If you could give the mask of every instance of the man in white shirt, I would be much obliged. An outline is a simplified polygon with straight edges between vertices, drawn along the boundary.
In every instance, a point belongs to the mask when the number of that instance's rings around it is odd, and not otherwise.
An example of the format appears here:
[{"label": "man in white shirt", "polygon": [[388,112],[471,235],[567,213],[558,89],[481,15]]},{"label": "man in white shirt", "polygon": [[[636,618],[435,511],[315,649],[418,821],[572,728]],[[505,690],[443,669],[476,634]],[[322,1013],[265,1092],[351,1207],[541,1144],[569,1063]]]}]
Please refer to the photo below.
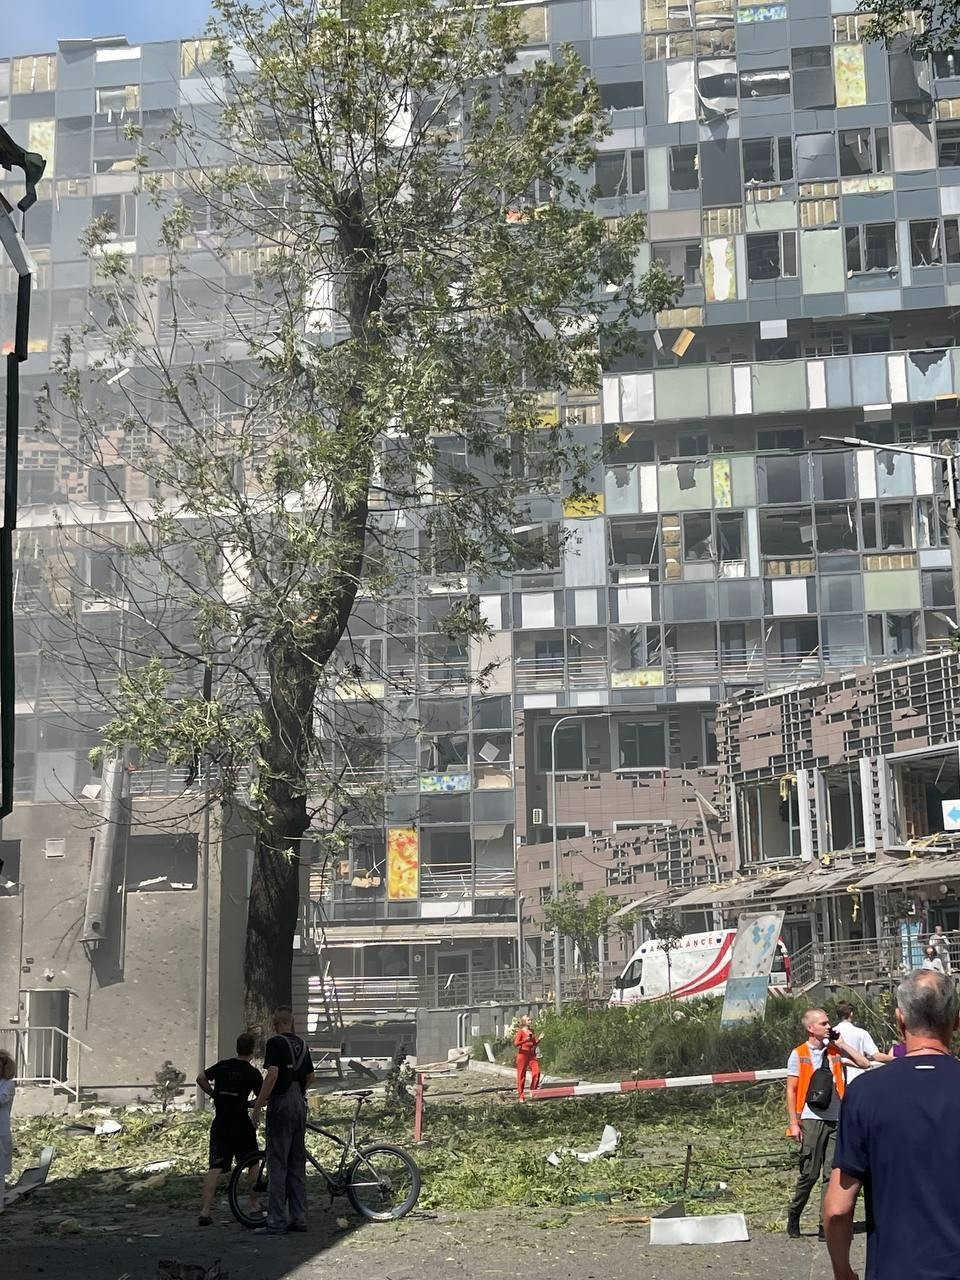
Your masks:
[{"label": "man in white shirt", "polygon": [[[834,1025],[834,1029],[844,1043],[852,1047],[872,1064],[879,1051],[869,1032],[853,1023],[854,1008],[849,1002],[840,1002],[837,1006],[838,1021]],[[847,1085],[863,1073],[863,1069],[847,1060],[844,1064]]]},{"label": "man in white shirt", "polygon": [[942,924],[937,924],[929,938],[928,945],[934,947],[942,963],[944,973],[952,972],[950,939],[943,929]]}]

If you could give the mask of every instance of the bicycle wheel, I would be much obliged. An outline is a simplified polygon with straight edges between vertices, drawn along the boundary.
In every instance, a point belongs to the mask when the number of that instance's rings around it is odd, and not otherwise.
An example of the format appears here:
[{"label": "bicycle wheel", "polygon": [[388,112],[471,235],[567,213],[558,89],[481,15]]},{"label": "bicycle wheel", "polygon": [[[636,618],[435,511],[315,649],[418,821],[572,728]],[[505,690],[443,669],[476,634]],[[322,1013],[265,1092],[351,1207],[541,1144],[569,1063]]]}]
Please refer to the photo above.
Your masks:
[{"label": "bicycle wheel", "polygon": [[267,1165],[265,1152],[258,1152],[237,1163],[230,1178],[228,1189],[228,1199],[231,1211],[236,1219],[245,1227],[254,1228],[264,1225],[266,1219],[267,1199]]},{"label": "bicycle wheel", "polygon": [[401,1148],[386,1144],[377,1144],[360,1148],[358,1155],[346,1172],[346,1193],[353,1207],[365,1218],[376,1221],[394,1220],[405,1216],[417,1202],[421,1186],[420,1172],[412,1157]]}]

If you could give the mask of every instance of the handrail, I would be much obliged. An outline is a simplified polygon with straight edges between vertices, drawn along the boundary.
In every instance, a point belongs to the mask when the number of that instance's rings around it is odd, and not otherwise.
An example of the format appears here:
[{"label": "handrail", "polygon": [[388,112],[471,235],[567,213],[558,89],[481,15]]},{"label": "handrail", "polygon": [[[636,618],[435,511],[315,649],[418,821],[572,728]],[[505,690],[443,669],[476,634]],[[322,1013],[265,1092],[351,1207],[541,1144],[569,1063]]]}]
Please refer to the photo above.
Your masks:
[{"label": "handrail", "polygon": [[[83,1051],[92,1052],[91,1047],[60,1027],[50,1026],[0,1027],[0,1042],[12,1038],[14,1047],[12,1055],[16,1064],[18,1083],[62,1088],[73,1095],[75,1101],[79,1102],[81,1083],[81,1060]],[[64,1074],[54,1073],[52,1069],[61,1060]],[[69,1081],[71,1055],[73,1059],[73,1084]],[[72,1045],[74,1053],[69,1053]]]}]

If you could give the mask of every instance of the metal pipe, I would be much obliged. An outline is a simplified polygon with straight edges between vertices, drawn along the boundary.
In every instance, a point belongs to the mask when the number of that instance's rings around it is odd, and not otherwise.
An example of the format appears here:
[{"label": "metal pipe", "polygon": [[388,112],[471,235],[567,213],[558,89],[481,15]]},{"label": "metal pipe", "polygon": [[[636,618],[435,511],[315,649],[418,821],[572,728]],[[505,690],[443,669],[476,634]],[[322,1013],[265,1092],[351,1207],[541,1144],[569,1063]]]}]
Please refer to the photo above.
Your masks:
[{"label": "metal pipe", "polygon": [[[202,774],[203,806],[200,857],[200,917],[197,1041],[197,1076],[204,1071],[206,1062],[209,940],[209,893],[210,817],[211,795],[209,759],[205,754],[199,763]],[[209,705],[212,698],[212,669],[208,662],[204,664],[201,698]],[[195,1097],[195,1109],[200,1112],[206,1108],[207,1096],[197,1085]]]}]

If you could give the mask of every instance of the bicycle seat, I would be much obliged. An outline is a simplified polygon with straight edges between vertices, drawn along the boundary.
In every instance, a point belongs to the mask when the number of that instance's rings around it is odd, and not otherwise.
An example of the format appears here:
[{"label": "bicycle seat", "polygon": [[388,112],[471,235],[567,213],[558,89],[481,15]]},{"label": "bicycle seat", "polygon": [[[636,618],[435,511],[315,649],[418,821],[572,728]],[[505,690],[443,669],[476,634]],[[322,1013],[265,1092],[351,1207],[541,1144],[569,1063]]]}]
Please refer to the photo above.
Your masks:
[{"label": "bicycle seat", "polygon": [[367,1090],[360,1090],[344,1091],[340,1096],[347,1097],[354,1097],[360,1099],[364,1099],[373,1096],[373,1090]]}]

